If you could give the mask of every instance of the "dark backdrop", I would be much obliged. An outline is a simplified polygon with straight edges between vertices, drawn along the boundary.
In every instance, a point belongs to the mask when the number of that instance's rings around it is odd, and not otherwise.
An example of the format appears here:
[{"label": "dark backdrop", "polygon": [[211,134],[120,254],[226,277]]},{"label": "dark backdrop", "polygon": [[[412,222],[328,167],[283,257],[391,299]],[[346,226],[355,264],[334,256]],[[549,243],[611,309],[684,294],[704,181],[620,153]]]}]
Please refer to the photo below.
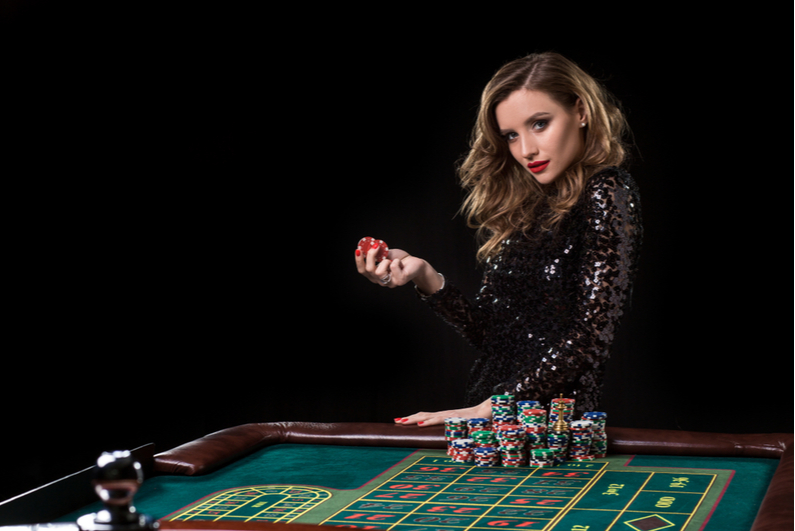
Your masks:
[{"label": "dark backdrop", "polygon": [[338,11],[291,14],[217,8],[128,13],[92,5],[18,1],[3,6],[4,187],[7,314],[4,350],[2,444],[6,458],[0,500],[91,464],[99,452],[154,442],[162,450],[230,425],[281,420],[386,422],[411,412],[459,407],[474,351],[416,299],[412,289],[384,290],[356,275],[352,257],[358,238],[369,234],[425,258],[472,296],[480,280],[472,231],[456,213],[462,199],[453,168],[466,150],[482,87],[503,63],[532,51],[555,50],[567,55],[605,83],[625,105],[635,140],[630,169],[641,187],[646,235],[635,294],[608,368],[603,408],[613,425],[721,432],[792,432],[792,392],[790,284],[792,150],[791,97],[789,43],[753,17],[682,19],[673,11],[617,24],[613,15],[514,13],[488,22],[476,14],[460,15],[470,26],[426,14],[362,16]]}]

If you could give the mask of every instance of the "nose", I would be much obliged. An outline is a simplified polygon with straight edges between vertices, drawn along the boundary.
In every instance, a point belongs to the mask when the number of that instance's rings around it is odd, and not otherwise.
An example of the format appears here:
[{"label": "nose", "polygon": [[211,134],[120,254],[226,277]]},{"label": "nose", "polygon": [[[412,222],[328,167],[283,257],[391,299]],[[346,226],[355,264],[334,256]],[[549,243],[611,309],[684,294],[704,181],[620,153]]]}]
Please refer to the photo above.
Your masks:
[{"label": "nose", "polygon": [[532,160],[538,153],[537,146],[534,139],[531,135],[525,134],[520,136],[520,144],[521,154],[525,159]]}]

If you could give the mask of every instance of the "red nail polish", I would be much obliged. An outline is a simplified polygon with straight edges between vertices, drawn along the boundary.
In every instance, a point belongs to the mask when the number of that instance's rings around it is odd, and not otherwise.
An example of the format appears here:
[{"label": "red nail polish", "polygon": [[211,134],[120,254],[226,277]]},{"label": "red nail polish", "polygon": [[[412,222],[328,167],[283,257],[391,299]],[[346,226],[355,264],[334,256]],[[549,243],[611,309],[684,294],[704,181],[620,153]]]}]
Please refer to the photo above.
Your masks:
[{"label": "red nail polish", "polygon": [[357,257],[361,255],[361,253],[360,249],[356,249],[355,253]]},{"label": "red nail polish", "polygon": [[424,421],[420,421],[416,424],[421,425],[425,422]]}]

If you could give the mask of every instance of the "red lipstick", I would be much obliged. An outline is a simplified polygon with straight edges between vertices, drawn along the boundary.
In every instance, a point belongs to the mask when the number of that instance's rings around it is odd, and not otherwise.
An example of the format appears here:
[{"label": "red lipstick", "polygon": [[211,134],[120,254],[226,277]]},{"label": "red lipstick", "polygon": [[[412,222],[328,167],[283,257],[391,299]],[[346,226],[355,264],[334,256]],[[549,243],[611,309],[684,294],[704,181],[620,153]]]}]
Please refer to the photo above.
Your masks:
[{"label": "red lipstick", "polygon": [[544,170],[550,163],[549,159],[544,161],[538,161],[529,163],[527,166],[530,171],[534,173],[538,173]]}]

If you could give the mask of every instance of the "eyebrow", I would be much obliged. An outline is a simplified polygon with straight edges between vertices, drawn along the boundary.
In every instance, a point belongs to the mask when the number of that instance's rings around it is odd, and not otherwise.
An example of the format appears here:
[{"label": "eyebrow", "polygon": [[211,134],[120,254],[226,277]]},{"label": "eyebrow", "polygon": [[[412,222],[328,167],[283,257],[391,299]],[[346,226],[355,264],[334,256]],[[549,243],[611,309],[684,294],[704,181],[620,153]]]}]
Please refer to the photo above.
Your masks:
[{"label": "eyebrow", "polygon": [[[552,113],[545,111],[541,111],[533,114],[528,119],[523,122],[523,125],[527,126],[538,119],[545,116],[551,116]],[[503,134],[513,131],[510,129],[501,129],[499,134]]]}]

